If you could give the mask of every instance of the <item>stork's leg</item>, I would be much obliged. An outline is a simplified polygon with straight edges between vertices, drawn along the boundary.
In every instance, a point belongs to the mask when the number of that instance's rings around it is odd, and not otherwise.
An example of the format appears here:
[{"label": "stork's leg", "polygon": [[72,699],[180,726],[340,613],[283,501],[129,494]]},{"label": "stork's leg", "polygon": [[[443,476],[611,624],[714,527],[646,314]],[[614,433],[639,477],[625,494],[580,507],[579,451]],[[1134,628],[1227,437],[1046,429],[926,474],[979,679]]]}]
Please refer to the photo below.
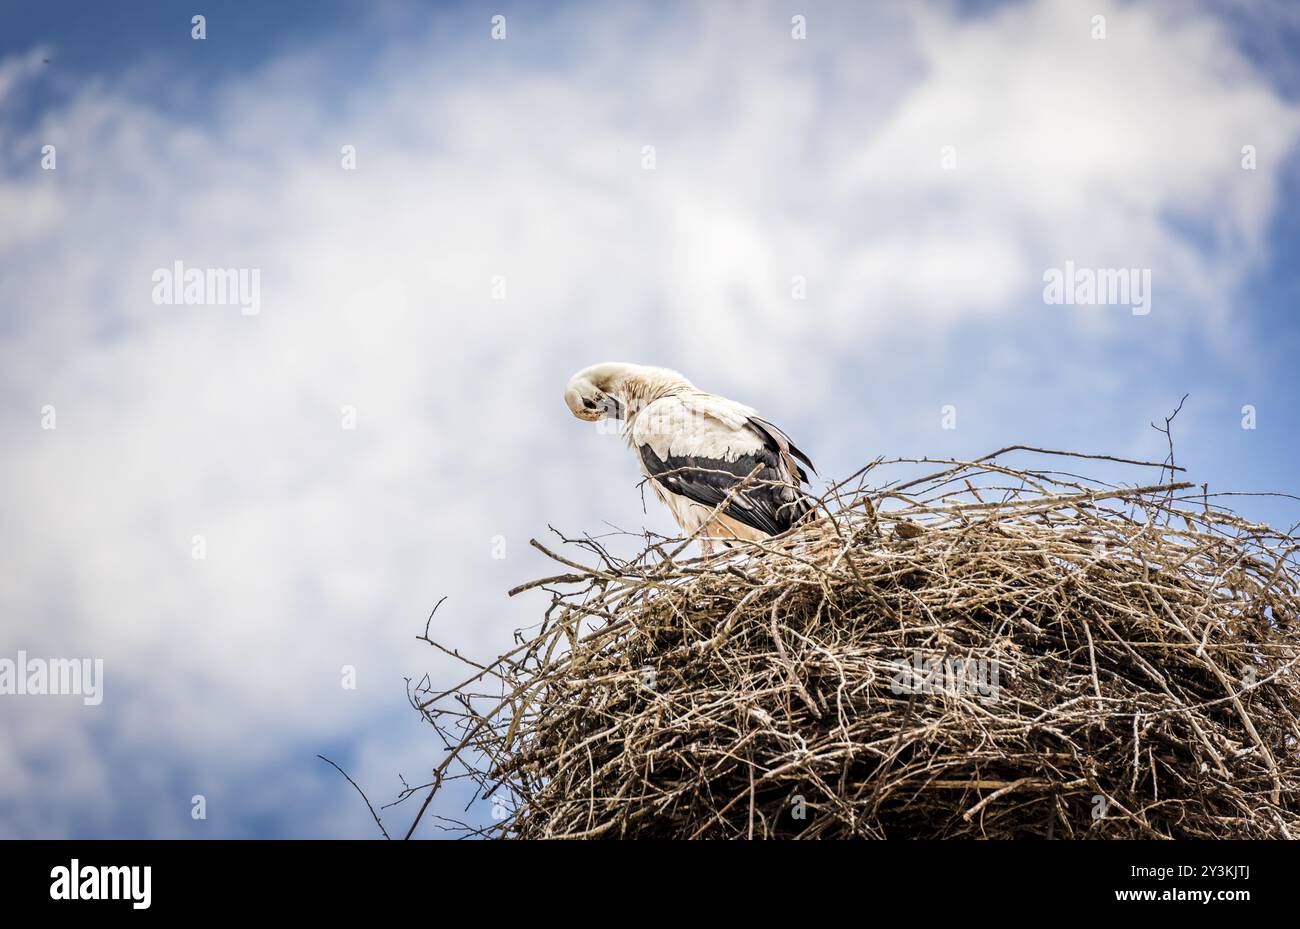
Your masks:
[{"label": "stork's leg", "polygon": [[713,538],[706,536],[701,536],[699,542],[701,547],[702,555],[705,557],[710,557],[713,553]]}]

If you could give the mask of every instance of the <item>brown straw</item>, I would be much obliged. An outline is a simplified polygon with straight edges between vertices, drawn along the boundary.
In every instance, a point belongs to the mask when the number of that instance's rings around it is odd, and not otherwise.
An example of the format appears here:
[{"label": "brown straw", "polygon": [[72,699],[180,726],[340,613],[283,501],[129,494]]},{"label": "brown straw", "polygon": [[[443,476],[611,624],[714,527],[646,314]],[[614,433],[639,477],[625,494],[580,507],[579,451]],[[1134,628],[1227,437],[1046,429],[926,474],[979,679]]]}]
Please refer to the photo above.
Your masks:
[{"label": "brown straw", "polygon": [[[444,694],[417,687],[411,696],[447,746],[423,803],[452,784],[470,780],[499,813],[486,833],[503,837],[1276,838],[1300,836],[1300,699],[1296,535],[1243,520],[1167,470],[1125,487],[1064,473],[1058,467],[1142,469],[1147,463],[1029,449],[1035,468],[1002,466],[1003,452],[974,462],[878,461],[825,494],[816,520],[761,544],[743,543],[708,560],[693,558],[678,540],[654,540],[630,560],[617,558],[597,539],[575,540],[562,555],[533,542],[564,567],[564,573],[516,588],[550,591],[544,619],[512,652],[484,665],[467,661],[469,681]],[[912,477],[920,462],[939,471]]]}]

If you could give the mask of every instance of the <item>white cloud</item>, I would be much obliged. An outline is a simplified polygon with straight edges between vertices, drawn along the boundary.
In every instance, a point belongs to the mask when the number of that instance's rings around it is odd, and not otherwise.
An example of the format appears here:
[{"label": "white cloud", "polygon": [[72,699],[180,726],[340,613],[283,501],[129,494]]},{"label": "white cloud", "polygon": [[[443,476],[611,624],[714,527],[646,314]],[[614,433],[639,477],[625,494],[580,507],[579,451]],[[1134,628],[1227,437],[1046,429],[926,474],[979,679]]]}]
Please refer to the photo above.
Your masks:
[{"label": "white cloud", "polygon": [[[1154,267],[1167,310],[1188,315],[1194,325],[1220,310],[1249,263],[1257,261],[1275,198],[1274,179],[1300,128],[1296,109],[1279,98],[1234,47],[1226,30],[1203,18],[1183,18],[1136,4],[1099,3],[1084,11],[1065,3],[1012,5],[975,23],[928,15],[919,33],[927,75],[902,101],[893,115],[850,162],[843,175],[844,194],[880,204],[936,239],[1013,241],[1021,261],[948,261],[947,289],[987,295],[1007,310],[1034,290],[1023,283],[1069,259],[1090,267]],[[1249,143],[1270,154],[1263,171],[1242,171],[1241,148]],[[965,302],[921,299],[917,304],[961,315]],[[956,152],[956,170],[939,170],[940,151],[951,144]],[[1092,16],[1105,15],[1106,38],[1092,38]],[[1187,234],[1188,226],[1204,229],[1211,246]],[[925,255],[928,243],[910,243],[909,252]]]}]

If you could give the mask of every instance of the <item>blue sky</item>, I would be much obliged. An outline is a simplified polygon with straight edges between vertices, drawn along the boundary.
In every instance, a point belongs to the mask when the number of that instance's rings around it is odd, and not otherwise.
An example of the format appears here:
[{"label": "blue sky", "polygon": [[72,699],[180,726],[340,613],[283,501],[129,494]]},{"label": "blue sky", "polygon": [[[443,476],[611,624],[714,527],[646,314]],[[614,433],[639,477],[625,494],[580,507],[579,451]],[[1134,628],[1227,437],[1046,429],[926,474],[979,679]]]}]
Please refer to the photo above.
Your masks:
[{"label": "blue sky", "polygon": [[[372,836],[369,814],[317,752],[336,759],[381,803],[436,762],[437,746],[405,702],[404,677],[450,681],[455,669],[416,640],[431,606],[446,594],[434,633],[474,655],[492,655],[540,613],[542,598],[507,600],[503,591],[548,569],[526,542],[553,525],[575,534],[607,525],[673,532],[667,513],[643,510],[627,449],[570,419],[559,398],[569,373],[601,359],[660,363],[764,411],[811,453],[823,477],[846,475],[876,455],[977,455],[1013,443],[1162,458],[1165,440],[1148,427],[1190,394],[1175,428],[1179,461],[1214,490],[1300,492],[1295,476],[1299,274],[1300,19],[1286,3],[1041,3],[505,6],[392,3],[22,4],[0,10],[0,468],[1,652],[104,658],[105,702],[91,708],[72,698],[0,697],[0,836]],[[174,263],[261,271],[261,311],[153,303],[151,274]],[[1065,264],[1151,271],[1152,310],[1045,304],[1042,274]],[[1241,510],[1286,526],[1300,520],[1295,503],[1252,496]],[[438,813],[481,820],[487,809],[449,795]],[[193,13],[207,16],[207,40],[189,38]],[[506,14],[507,39],[492,41],[489,19]],[[807,39],[791,39],[792,15],[807,16]],[[208,819],[190,818],[193,795],[207,797]],[[45,144],[57,147],[56,170],[40,167]],[[413,811],[400,807],[385,818],[398,831]],[[357,150],[356,170],[341,167],[343,145]],[[1256,408],[1257,429],[1241,428],[1244,405]],[[956,408],[957,429],[941,428],[943,407]],[[1256,146],[1256,168],[1241,168],[1244,145]],[[45,407],[57,409],[57,430],[41,429]],[[342,667],[356,669],[356,689],[340,686]]]}]

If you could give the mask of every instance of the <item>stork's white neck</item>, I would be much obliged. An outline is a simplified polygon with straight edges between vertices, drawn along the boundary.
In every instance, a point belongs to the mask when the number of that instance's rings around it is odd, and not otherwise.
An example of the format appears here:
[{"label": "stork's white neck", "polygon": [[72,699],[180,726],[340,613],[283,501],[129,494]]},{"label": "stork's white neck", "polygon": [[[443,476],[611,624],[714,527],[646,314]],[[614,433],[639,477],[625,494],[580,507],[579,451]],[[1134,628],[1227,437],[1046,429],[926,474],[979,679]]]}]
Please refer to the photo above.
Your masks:
[{"label": "stork's white neck", "polygon": [[624,418],[629,419],[646,406],[658,399],[695,389],[691,382],[677,372],[664,368],[633,364],[611,362],[591,366],[577,375],[589,381],[599,389],[615,396],[625,405]]}]

